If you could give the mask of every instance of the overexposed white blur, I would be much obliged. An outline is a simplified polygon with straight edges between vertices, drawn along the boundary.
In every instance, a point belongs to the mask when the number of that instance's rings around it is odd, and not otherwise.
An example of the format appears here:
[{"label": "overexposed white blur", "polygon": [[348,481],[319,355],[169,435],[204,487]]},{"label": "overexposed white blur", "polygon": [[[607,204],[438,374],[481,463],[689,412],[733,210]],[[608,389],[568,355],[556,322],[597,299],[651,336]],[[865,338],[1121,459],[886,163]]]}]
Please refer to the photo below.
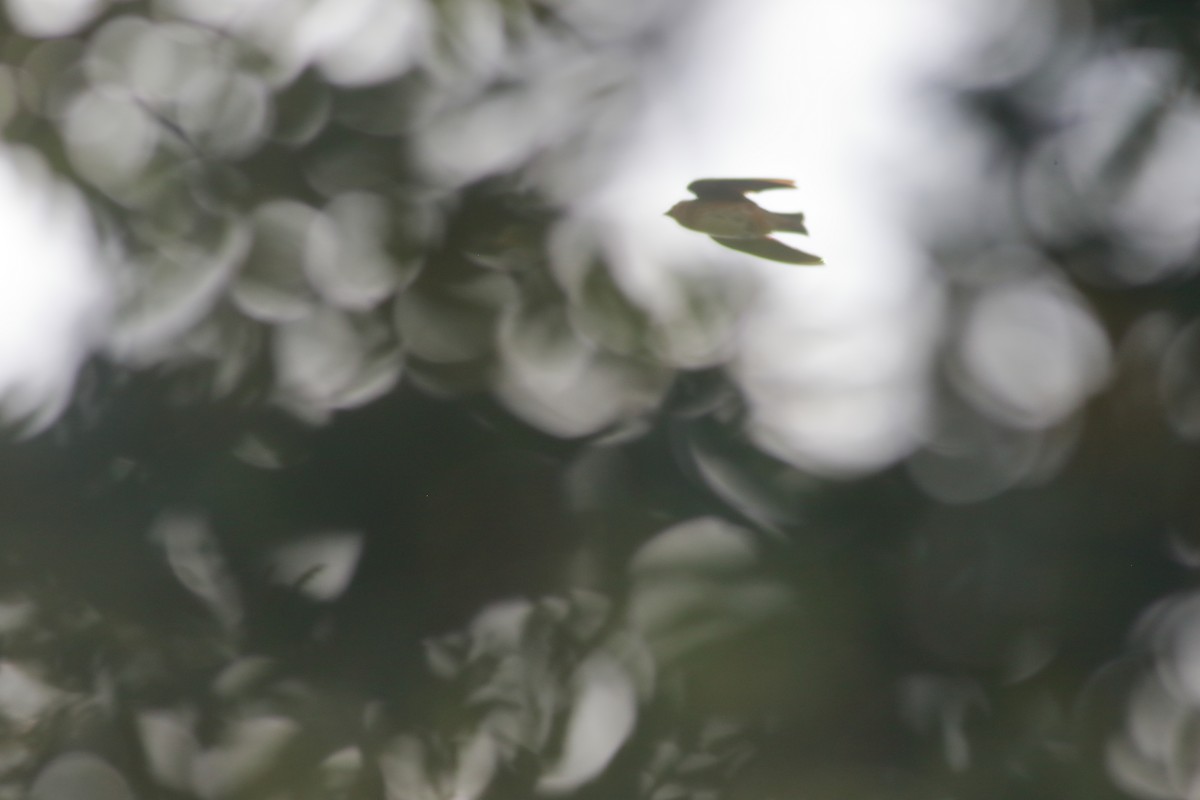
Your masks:
[{"label": "overexposed white blur", "polygon": [[[748,272],[761,281],[761,293],[742,319],[735,366],[754,407],[753,432],[761,445],[791,461],[826,472],[873,469],[905,454],[917,441],[924,412],[925,371],[940,312],[940,292],[916,242],[899,224],[898,171],[907,162],[930,163],[937,150],[939,173],[972,169],[971,155],[945,146],[961,131],[925,129],[915,92],[936,59],[946,58],[974,22],[971,3],[934,0],[899,5],[861,0],[839,3],[753,0],[717,3],[685,22],[687,44],[652,86],[641,128],[619,171],[582,212],[599,219],[627,286],[659,308],[671,306],[670,279],[659,265],[672,262]],[[788,266],[726,251],[703,235],[680,228],[662,212],[687,195],[684,186],[700,177],[766,177],[795,179],[798,190],[765,193],[756,197],[766,208],[806,212],[811,238],[783,234],[788,243],[823,256],[828,265],[816,268]]]},{"label": "overexposed white blur", "polygon": [[[819,473],[854,473],[876,469],[927,443],[932,352],[946,323],[944,276],[929,263],[923,240],[950,230],[1004,237],[1019,227],[1007,189],[990,186],[1001,156],[934,87],[984,90],[1036,70],[1052,54],[1073,53],[1075,21],[1046,3],[937,0],[892,5],[863,0],[839,3],[754,0],[714,3],[684,22],[686,45],[650,84],[641,127],[617,173],[577,208],[601,233],[626,286],[668,318],[675,302],[668,263],[754,275],[761,291],[739,321],[734,367],[752,403],[751,433],[762,448]],[[962,390],[981,414],[1003,426],[1043,430],[1067,420],[1108,378],[1109,345],[1090,310],[1054,279],[1055,267],[1003,249],[953,278],[974,283],[984,297],[968,310],[962,344]],[[806,212],[811,238],[782,234],[784,241],[825,257],[824,268],[793,267],[735,254],[661,216],[700,177],[794,178],[798,189],[757,195],[768,209]],[[1158,230],[1191,231],[1177,212],[1155,222],[1141,189],[1117,211],[1165,248]],[[1079,99],[1065,145],[1102,136],[1108,112]],[[949,485],[971,472],[956,468],[933,494],[979,498],[991,493]],[[1147,186],[1173,172],[1176,136],[1168,138]],[[1172,193],[1188,193],[1188,181],[1173,178]],[[1193,241],[1180,233],[1169,256]],[[1013,482],[1033,477],[1023,466]]]},{"label": "overexposed white blur", "polygon": [[[1012,214],[1005,193],[983,190],[992,153],[985,138],[928,91],[929,80],[951,75],[971,86],[1012,79],[1068,45],[1052,9],[1030,0],[917,0],[899,5],[872,0],[713,0],[688,4],[579,2],[556,9],[595,45],[582,48],[575,37],[517,31],[494,3],[362,0],[158,0],[162,20],[127,15],[106,20],[83,42],[82,68],[28,100],[61,125],[67,157],[82,178],[120,204],[157,213],[133,300],[104,345],[121,359],[145,362],[172,349],[163,339],[189,337],[185,350],[229,353],[226,373],[237,374],[237,325],[200,330],[234,270],[231,297],[243,316],[273,327],[284,403],[308,418],[367,402],[401,379],[400,351],[374,348],[391,334],[361,324],[361,313],[395,295],[395,327],[408,353],[433,364],[457,364],[485,354],[498,333],[502,368],[493,386],[512,410],[546,431],[565,436],[587,435],[656,407],[670,380],[669,369],[642,368],[609,332],[589,330],[584,307],[557,321],[514,309],[507,280],[489,276],[448,296],[401,292],[420,265],[395,263],[381,244],[392,222],[386,203],[354,181],[372,170],[369,152],[335,151],[298,165],[308,186],[329,201],[324,209],[294,200],[265,199],[244,218],[194,236],[195,214],[160,201],[171,193],[144,175],[162,153],[196,151],[236,160],[269,139],[299,143],[333,121],[381,137],[409,131],[413,160],[432,184],[451,188],[516,169],[571,212],[550,235],[552,265],[571,294],[602,250],[620,282],[660,323],[649,346],[669,366],[700,367],[730,361],[752,404],[750,434],[765,450],[818,472],[855,475],[902,458],[927,440],[929,369],[945,319],[944,277],[929,264],[920,237],[933,229],[1004,227]],[[1038,428],[1063,420],[1105,380],[1108,352],[1088,309],[1044,280],[1029,280],[1019,289],[996,284],[973,309],[960,350],[964,393],[1002,424]],[[101,245],[83,236],[38,235],[75,224],[49,219],[15,226],[6,265],[77,261],[77,266],[5,267],[25,276],[2,293],[17,313],[0,314],[0,389],[16,407],[56,408],[12,387],[61,385],[97,333],[87,327],[100,306],[99,283],[65,276],[96,269]],[[794,267],[730,251],[663,215],[701,177],[794,178],[798,188],[758,196],[769,209],[806,212],[812,238],[782,234],[787,242],[825,257],[823,268]],[[1157,199],[1169,191],[1177,210],[1195,206],[1176,168],[1195,120],[1183,114],[1168,128],[1162,161],[1116,211],[1166,269],[1195,239],[1188,214],[1162,215]],[[331,102],[330,87],[317,83],[294,110],[277,93],[310,66],[333,86],[358,91],[418,68],[438,90],[416,99],[392,90]],[[75,32],[106,4],[7,2],[33,36]],[[1080,115],[1071,170],[1105,148],[1096,91],[1084,80],[1074,100]],[[43,42],[21,66],[34,72],[75,46],[68,40]],[[33,193],[0,180],[0,201],[30,209]],[[1146,80],[1130,79],[1112,89],[1135,108]],[[1041,218],[1058,221],[1033,179],[1028,202]],[[263,64],[249,63],[233,43],[238,36],[261,50]],[[980,282],[1011,268],[1003,255],[981,267]],[[652,47],[638,46],[638,32],[666,27]],[[540,352],[550,329],[562,331],[555,353]],[[698,305],[723,318],[690,325]],[[27,300],[38,293],[55,301],[52,313]],[[1109,88],[1103,60],[1097,58],[1096,84]],[[1039,358],[1040,370],[1018,368],[1025,356]],[[1150,79],[1172,66],[1142,64]],[[166,126],[159,107],[179,109]],[[72,334],[45,335],[51,323]]]},{"label": "overexposed white blur", "polygon": [[[419,63],[445,91],[415,110],[384,97],[370,105],[370,121],[349,102],[339,120],[375,133],[390,133],[393,117],[416,114],[415,156],[427,173],[451,186],[519,165],[571,135],[571,108],[600,109],[592,97],[617,88],[635,88],[609,132],[602,114],[579,146],[610,146],[610,155],[555,155],[534,166],[531,178],[572,210],[568,223],[552,233],[559,274],[570,285],[571,257],[587,264],[589,247],[604,249],[623,286],[665,323],[655,349],[676,366],[705,366],[731,357],[752,404],[751,435],[774,454],[826,474],[867,472],[904,456],[922,441],[931,354],[942,319],[942,287],[919,247],[913,198],[954,197],[977,185],[988,155],[971,131],[922,93],[928,80],[993,38],[1013,43],[996,60],[1000,71],[1035,64],[1052,40],[1050,20],[1029,1],[919,0],[900,5],[865,1],[717,0],[690,5],[685,15],[664,1],[632,6],[584,2],[561,11],[598,42],[623,43],[658,14],[674,26],[658,54],[627,63],[562,37],[505,38],[493,5],[478,1],[436,19],[428,2],[265,0],[237,2],[161,1],[162,11],[199,25],[126,17],[107,21],[86,44],[82,86],[63,101],[43,100],[61,118],[68,156],[82,177],[124,204],[144,204],[142,173],[157,150],[179,148],[151,109],[180,97],[179,130],[207,153],[236,158],[267,136],[302,139],[330,119],[328,96],[315,92],[295,124],[276,126],[271,91],[311,65],[333,83],[353,88],[397,77]],[[233,222],[220,242],[163,256],[168,283],[212,276],[191,293],[147,294],[107,344],[120,357],[144,353],[156,333],[195,325],[252,233],[252,248],[233,283],[232,298],[243,314],[280,328],[277,350],[290,407],[319,420],[320,410],[364,403],[400,379],[400,355],[340,362],[376,339],[349,318],[400,289],[400,273],[373,243],[379,224],[360,230],[375,198],[338,189],[345,164],[336,158],[310,166],[309,184],[334,199],[325,213],[293,200],[268,200],[251,216],[252,230]],[[581,435],[654,406],[665,386],[665,374],[642,373],[577,341],[578,352],[506,361],[496,389],[518,414],[555,434]],[[784,240],[824,256],[826,267],[792,267],[732,252],[663,216],[692,179],[751,176],[797,180],[797,190],[763,193],[762,205],[807,214],[812,239],[785,233]],[[504,307],[504,297],[481,297],[397,296],[396,324],[408,349],[425,360],[456,363],[486,348],[494,332],[461,325],[453,305]],[[20,337],[53,341],[40,330],[44,319],[76,331],[87,305],[30,283],[3,293],[23,314],[4,314],[11,346],[0,344],[0,383],[35,384],[50,363]],[[1013,317],[996,301],[967,344],[982,384],[1004,398],[1043,393],[1052,407],[1027,410],[1038,419],[1061,416],[1096,383],[1094,366],[1071,367],[1055,386],[1026,386],[1021,372],[1000,372],[993,343],[1007,335]],[[697,299],[682,294],[710,269],[760,284],[753,303],[714,328],[675,322]],[[269,53],[271,68],[250,71],[214,28],[234,32]],[[510,314],[499,325],[502,355],[542,336],[522,336],[530,321]],[[44,283],[97,259],[98,245],[76,236],[79,266],[24,271]],[[7,242],[8,247],[63,251],[68,238],[43,235]],[[61,9],[61,22],[35,30],[76,31],[86,4]],[[465,102],[508,72],[518,88]],[[26,290],[59,300],[53,315],[22,299]],[[449,56],[432,41],[438,24],[451,31]],[[1067,362],[1086,349],[1070,339],[1056,349]],[[329,264],[360,264],[362,276],[333,273]],[[929,211],[943,217],[963,210],[944,200]],[[323,300],[349,311],[313,314]],[[236,349],[192,339],[188,347]],[[30,4],[9,0],[14,17]],[[75,333],[75,360],[87,339]],[[1051,316],[1072,307],[1041,305]],[[72,294],[89,284],[71,277]],[[678,282],[680,266],[693,280]]]},{"label": "overexposed white blur", "polygon": [[72,187],[57,179],[37,155],[28,150],[0,147],[0,215],[5,233],[0,239],[0,415],[21,420],[35,428],[52,420],[69,399],[77,369],[98,334],[108,305],[103,254],[82,196]]}]

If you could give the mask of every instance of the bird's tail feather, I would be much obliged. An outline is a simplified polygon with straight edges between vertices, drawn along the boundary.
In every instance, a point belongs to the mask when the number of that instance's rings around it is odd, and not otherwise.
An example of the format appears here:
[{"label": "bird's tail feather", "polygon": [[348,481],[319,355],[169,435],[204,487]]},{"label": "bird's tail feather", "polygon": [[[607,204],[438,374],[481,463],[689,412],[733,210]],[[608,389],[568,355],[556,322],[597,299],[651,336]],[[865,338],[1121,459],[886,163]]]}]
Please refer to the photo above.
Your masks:
[{"label": "bird's tail feather", "polygon": [[773,213],[772,218],[773,228],[778,231],[808,234],[808,231],[805,225],[805,217],[803,213]]}]

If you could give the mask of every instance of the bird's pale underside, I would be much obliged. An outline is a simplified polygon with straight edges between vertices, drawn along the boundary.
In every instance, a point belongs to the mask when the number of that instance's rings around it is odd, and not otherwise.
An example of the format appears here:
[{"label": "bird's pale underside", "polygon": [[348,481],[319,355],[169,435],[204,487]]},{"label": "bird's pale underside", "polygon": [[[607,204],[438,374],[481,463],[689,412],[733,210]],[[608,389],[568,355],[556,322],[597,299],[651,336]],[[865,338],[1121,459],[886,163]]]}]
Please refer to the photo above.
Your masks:
[{"label": "bird's pale underside", "polygon": [[774,232],[808,233],[802,213],[779,213],[763,209],[745,195],[752,192],[794,188],[794,181],[782,179],[703,179],[694,181],[687,187],[697,198],[676,203],[667,213],[684,227],[704,233],[723,246],[775,261],[800,265],[817,265],[825,263],[820,257],[792,247],[771,236]]}]

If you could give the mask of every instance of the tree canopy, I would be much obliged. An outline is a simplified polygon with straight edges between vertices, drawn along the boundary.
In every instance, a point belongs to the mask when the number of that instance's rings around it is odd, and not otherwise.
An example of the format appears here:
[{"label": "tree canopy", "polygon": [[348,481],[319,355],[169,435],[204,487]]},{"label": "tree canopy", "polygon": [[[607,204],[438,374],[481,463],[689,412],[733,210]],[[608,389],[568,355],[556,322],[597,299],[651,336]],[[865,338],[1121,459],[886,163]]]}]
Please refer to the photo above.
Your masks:
[{"label": "tree canopy", "polygon": [[[830,406],[818,387],[764,387],[753,365],[817,347],[802,337],[750,358],[741,334],[765,290],[750,272],[656,262],[656,298],[580,206],[616,163],[649,105],[647,77],[675,70],[686,21],[711,3],[512,0],[37,1],[9,0],[0,28],[1,181],[29,186],[29,213],[71,214],[98,264],[96,310],[74,322],[83,345],[58,381],[6,393],[0,467],[0,797],[81,798],[684,798],[1189,797],[1195,794],[1200,487],[1197,111],[1200,14],[1187,2],[1009,2],[951,74],[929,76],[926,114],[951,119],[982,165],[979,175],[940,176],[947,162],[905,164],[915,201],[902,214],[922,240],[927,267],[897,359],[923,408],[893,455],[848,469],[814,463],[779,432],[784,418]],[[833,354],[835,372],[874,371]]]}]

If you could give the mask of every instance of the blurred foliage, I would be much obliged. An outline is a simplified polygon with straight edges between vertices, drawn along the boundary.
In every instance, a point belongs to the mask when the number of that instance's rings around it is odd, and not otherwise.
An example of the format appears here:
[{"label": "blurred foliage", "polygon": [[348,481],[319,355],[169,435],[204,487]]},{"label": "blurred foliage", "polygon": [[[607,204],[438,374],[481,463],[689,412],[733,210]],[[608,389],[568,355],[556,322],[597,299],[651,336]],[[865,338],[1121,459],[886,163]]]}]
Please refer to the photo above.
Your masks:
[{"label": "blurred foliage", "polygon": [[6,143],[83,194],[99,225],[117,298],[111,328],[54,421],[16,419],[0,467],[0,797],[71,798],[585,798],[1148,797],[1194,796],[1197,707],[1197,421],[1200,206],[1194,171],[1199,14],[1186,2],[1020,2],[960,75],[931,89],[986,154],[987,174],[913,206],[947,299],[928,385],[934,403],[922,444],[895,466],[837,481],[780,460],[749,432],[751,412],[731,365],[734,334],[752,287],[723,277],[679,278],[672,309],[646,304],[572,216],[572,195],[605,170],[638,106],[638,72],[651,69],[690,4],[452,0],[9,2],[0,41],[0,117]]}]

